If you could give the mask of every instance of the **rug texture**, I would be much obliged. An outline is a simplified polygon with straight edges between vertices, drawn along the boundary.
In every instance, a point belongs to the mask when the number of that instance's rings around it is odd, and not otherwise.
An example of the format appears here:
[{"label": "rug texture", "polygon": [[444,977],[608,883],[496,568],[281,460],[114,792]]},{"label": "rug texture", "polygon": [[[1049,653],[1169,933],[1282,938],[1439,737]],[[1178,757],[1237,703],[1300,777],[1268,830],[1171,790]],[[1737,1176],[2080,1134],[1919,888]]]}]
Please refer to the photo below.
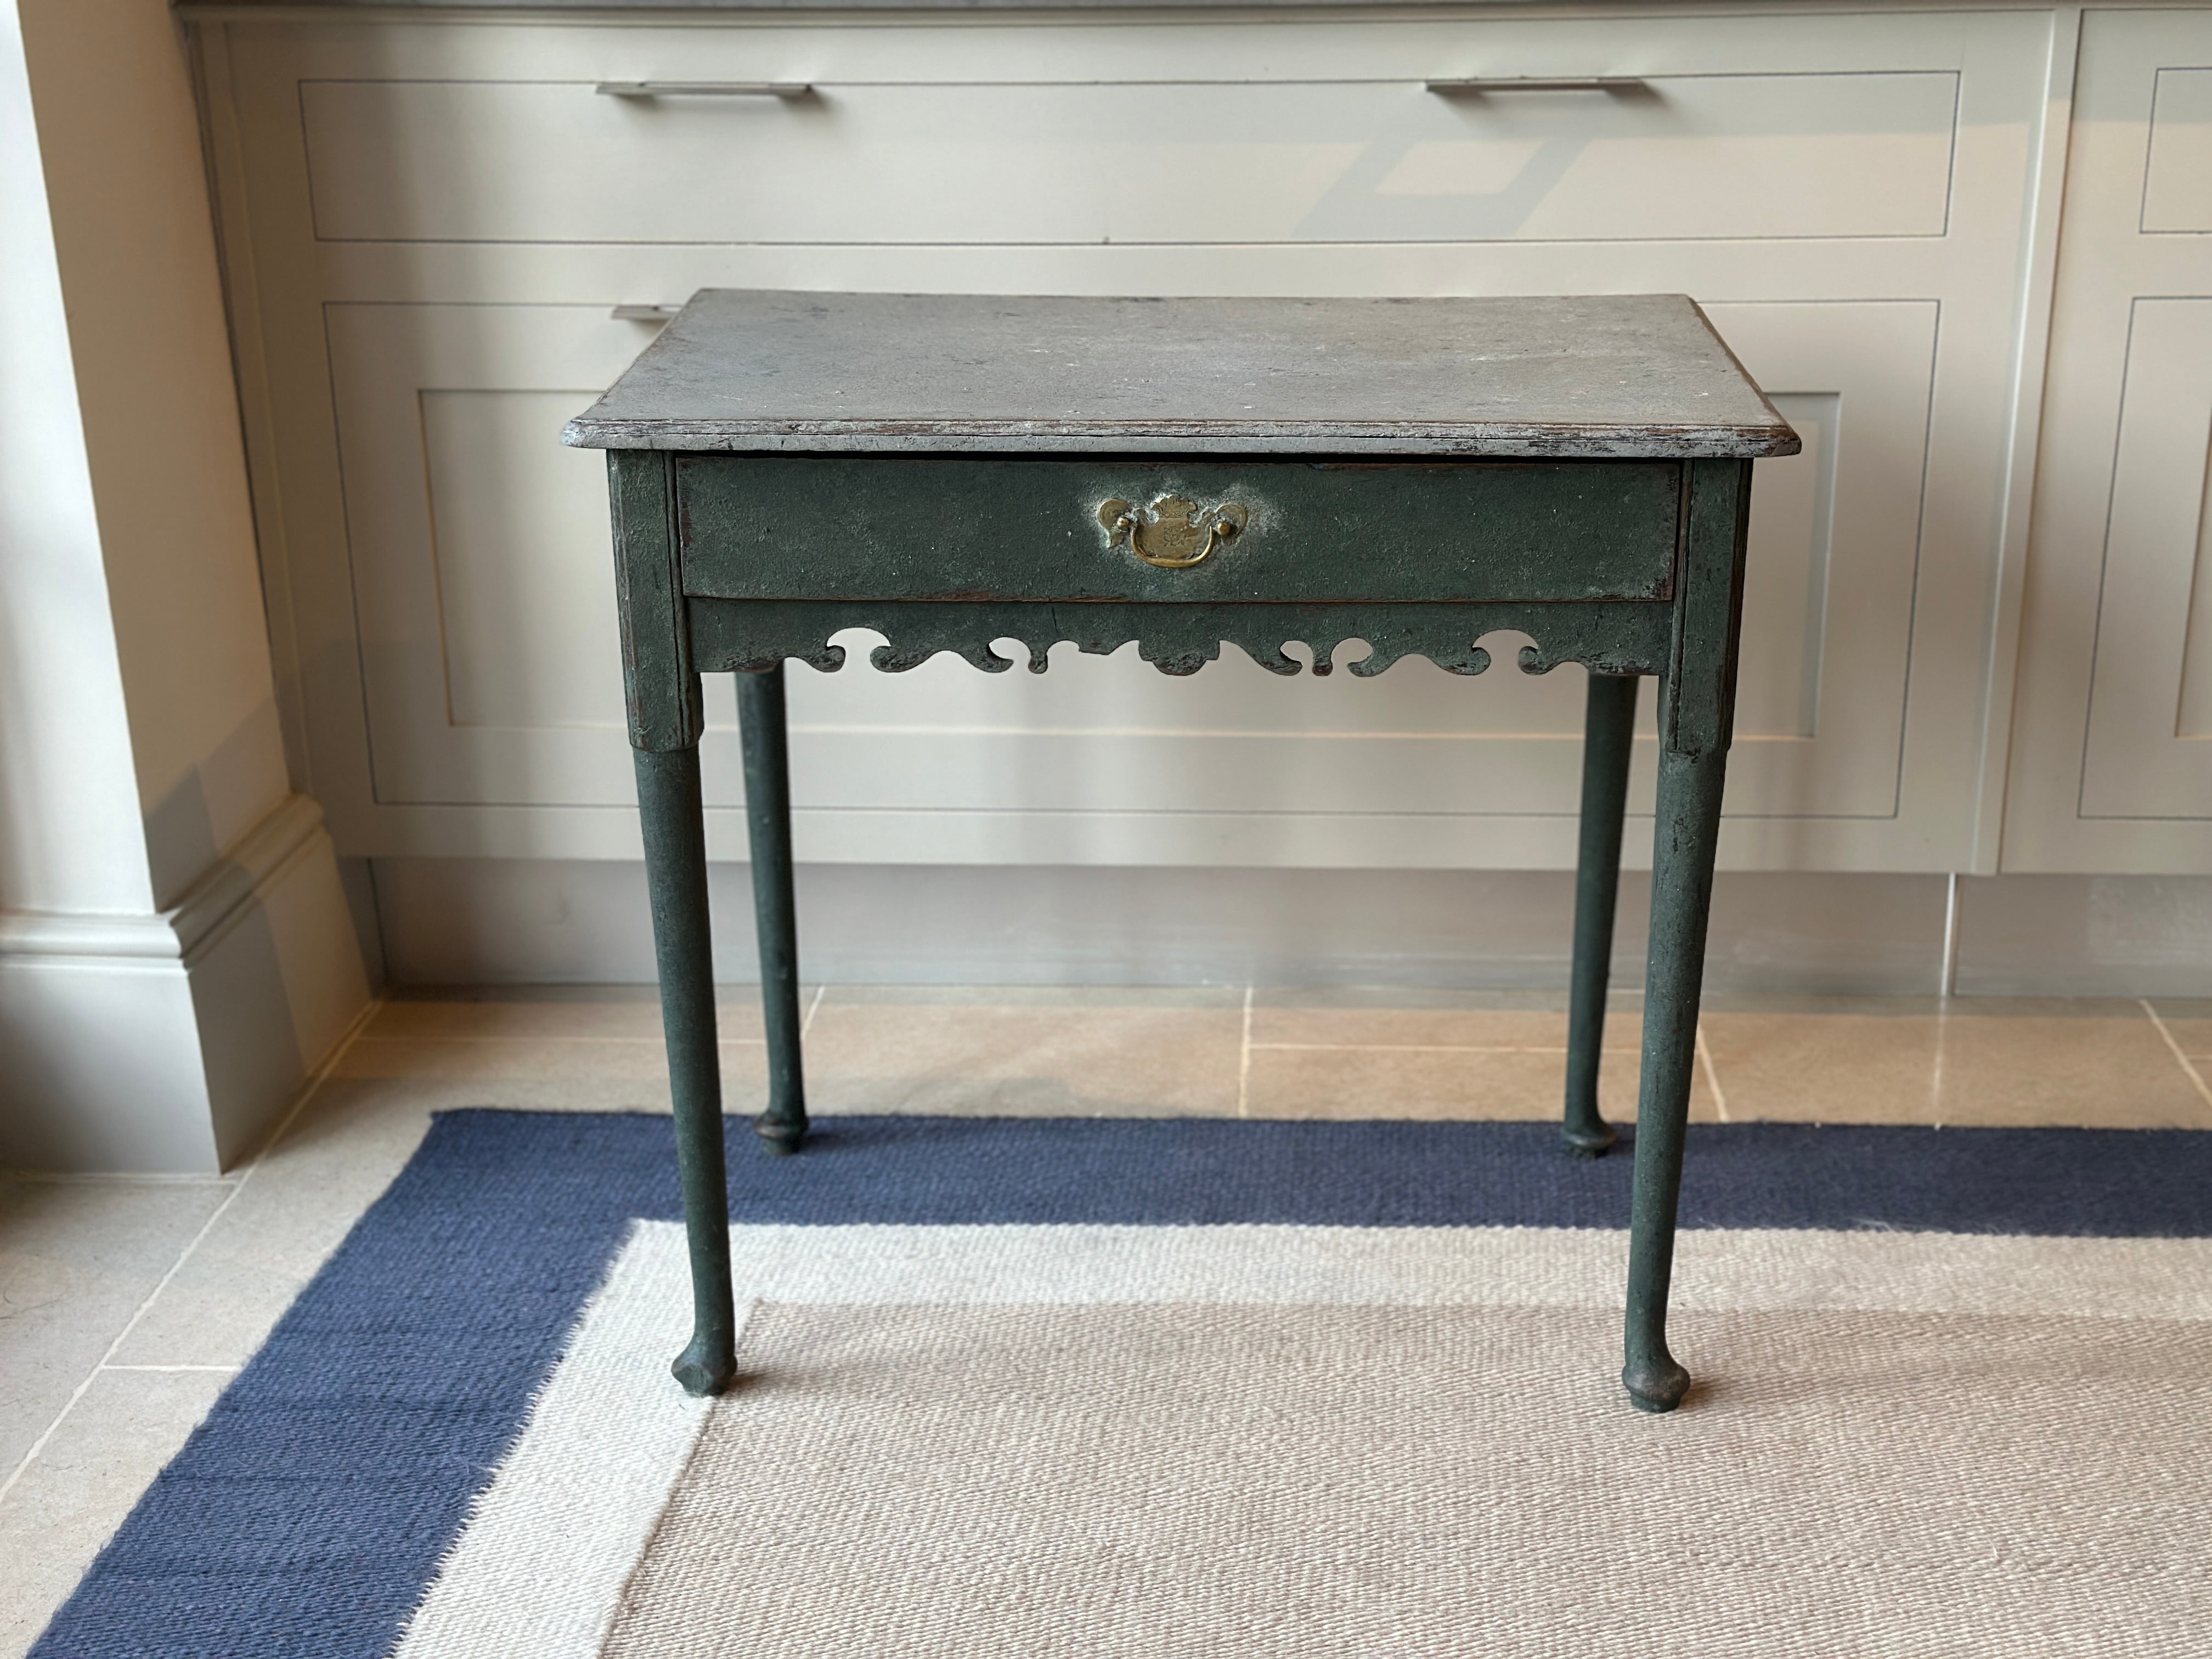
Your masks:
[{"label": "rug texture", "polygon": [[1691,1131],[1673,1336],[1698,1384],[1671,1418],[1632,1413],[1617,1384],[1629,1159],[1569,1160],[1547,1125],[833,1119],[798,1159],[767,1160],[733,1125],[732,1196],[742,1382],[718,1402],[691,1401],[666,1376],[689,1313],[667,1119],[487,1112],[447,1114],[140,1504],[33,1651],[41,1658],[275,1655],[380,1659],[1156,1656],[1697,1656],[1697,1659],[2196,1653],[2212,1610],[2212,1135],[2188,1133],[1703,1126]]}]

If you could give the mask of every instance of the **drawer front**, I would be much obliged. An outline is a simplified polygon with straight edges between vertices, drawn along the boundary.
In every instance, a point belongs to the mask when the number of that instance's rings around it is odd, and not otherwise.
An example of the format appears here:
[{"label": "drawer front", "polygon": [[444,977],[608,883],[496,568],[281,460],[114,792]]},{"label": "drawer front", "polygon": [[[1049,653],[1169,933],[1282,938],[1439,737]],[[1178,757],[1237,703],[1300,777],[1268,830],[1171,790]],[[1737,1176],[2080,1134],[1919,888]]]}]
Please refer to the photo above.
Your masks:
[{"label": "drawer front", "polygon": [[1683,495],[1683,467],[1674,462],[1366,464],[1293,462],[1182,465],[1109,459],[693,456],[676,462],[686,593],[719,599],[962,600],[1389,602],[1664,599],[1669,597]]},{"label": "drawer front", "polygon": [[1948,208],[1959,77],[1949,70],[1652,75],[1627,88],[1433,92],[1419,78],[1279,83],[1255,81],[936,85],[823,82],[808,96],[605,96],[590,82],[309,80],[301,85],[317,234],[333,240],[1048,245],[1752,239],[1942,235]]}]

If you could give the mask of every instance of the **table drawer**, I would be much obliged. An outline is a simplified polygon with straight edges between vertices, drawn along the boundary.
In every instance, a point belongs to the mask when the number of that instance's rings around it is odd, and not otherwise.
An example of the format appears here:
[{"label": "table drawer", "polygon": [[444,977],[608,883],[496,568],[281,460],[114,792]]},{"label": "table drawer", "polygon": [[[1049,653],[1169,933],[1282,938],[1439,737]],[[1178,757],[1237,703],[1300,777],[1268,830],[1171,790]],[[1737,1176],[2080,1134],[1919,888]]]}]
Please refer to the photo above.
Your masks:
[{"label": "table drawer", "polygon": [[[1696,240],[1942,235],[1948,215],[1959,77],[1954,71],[1902,69],[1894,72],[1654,73],[1620,87],[1431,91],[1421,78],[1273,82],[1253,80],[932,84],[820,82],[808,95],[605,96],[589,81],[309,80],[301,85],[317,234],[337,240],[904,245]],[[1633,64],[1638,52],[1581,41],[1558,49],[1565,61]],[[1431,74],[1449,75],[1465,53],[1440,52]]]},{"label": "table drawer", "polygon": [[676,461],[684,592],[701,598],[799,599],[1380,602],[1661,599],[1669,598],[1684,491],[1680,462],[1180,463],[1092,459],[683,456]]}]

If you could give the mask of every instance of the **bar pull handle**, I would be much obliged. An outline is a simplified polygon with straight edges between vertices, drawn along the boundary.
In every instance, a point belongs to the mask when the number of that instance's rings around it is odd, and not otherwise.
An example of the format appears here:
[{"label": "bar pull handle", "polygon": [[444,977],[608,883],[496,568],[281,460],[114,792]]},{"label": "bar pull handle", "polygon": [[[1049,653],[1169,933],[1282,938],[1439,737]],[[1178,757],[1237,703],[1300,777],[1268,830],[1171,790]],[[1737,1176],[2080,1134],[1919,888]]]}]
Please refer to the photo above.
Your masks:
[{"label": "bar pull handle", "polygon": [[1644,77],[1606,76],[1568,77],[1506,76],[1442,77],[1425,80],[1425,90],[1440,94],[1484,94],[1504,92],[1589,92],[1618,93],[1649,91],[1649,82]]},{"label": "bar pull handle", "polygon": [[613,307],[609,315],[612,320],[623,321],[665,323],[673,319],[682,307],[674,304],[624,304]]},{"label": "bar pull handle", "polygon": [[783,82],[599,82],[594,88],[596,94],[630,100],[647,100],[665,98],[770,97],[788,100],[811,96],[815,90],[811,83]]}]

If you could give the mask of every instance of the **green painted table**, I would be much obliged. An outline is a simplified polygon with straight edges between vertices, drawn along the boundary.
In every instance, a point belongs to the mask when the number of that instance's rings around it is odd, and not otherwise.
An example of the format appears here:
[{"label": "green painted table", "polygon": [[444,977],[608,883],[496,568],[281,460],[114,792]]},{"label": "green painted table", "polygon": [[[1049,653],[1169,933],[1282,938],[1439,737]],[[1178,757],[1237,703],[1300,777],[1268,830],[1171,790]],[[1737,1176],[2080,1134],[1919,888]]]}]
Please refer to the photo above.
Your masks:
[{"label": "green painted table", "polygon": [[1661,749],[1623,1379],[1637,1407],[1671,1410],[1689,1383],[1664,1334],[1711,886],[1731,725],[1752,459],[1796,453],[1799,441],[1686,297],[1389,300],[1010,298],[704,290],[564,438],[608,453],[626,681],[690,1249],[696,1326],[674,1372],[693,1393],[717,1392],[733,1376],[734,1322],[698,753],[702,672],[737,674],[771,1086],[757,1127],[772,1151],[793,1151],[805,1133],[782,673],[786,659],[837,669],[839,629],[877,629],[876,667],[902,671],[948,650],[992,672],[1012,667],[990,642],[1021,641],[1036,672],[1056,641],[1103,653],[1132,641],[1164,672],[1192,673],[1232,642],[1276,673],[1304,672],[1283,645],[1305,642],[1320,674],[1347,639],[1372,647],[1349,671],[1368,676],[1412,653],[1465,675],[1489,665],[1477,639],[1500,629],[1525,633],[1524,671],[1579,662],[1589,677],[1564,1139],[1572,1153],[1600,1155],[1614,1138],[1596,1109],[1596,1085],[1638,677],[1657,679]]}]

